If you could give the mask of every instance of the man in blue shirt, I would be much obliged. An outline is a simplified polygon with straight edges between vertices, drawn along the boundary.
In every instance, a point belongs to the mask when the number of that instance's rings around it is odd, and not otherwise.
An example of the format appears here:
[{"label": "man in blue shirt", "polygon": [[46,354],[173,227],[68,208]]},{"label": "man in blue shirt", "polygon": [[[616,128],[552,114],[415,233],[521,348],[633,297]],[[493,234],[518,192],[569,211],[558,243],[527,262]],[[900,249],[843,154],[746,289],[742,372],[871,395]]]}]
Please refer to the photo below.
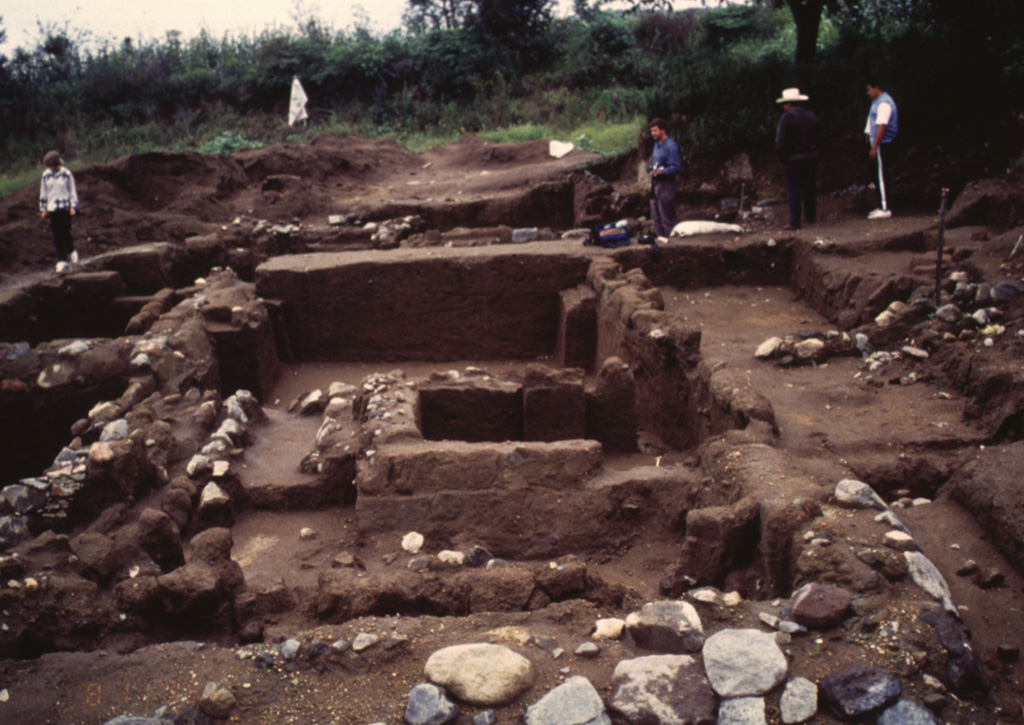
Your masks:
[{"label": "man in blue shirt", "polygon": [[868,219],[883,219],[892,217],[889,204],[892,154],[892,143],[898,133],[898,114],[896,105],[891,96],[876,83],[870,80],[867,84],[867,93],[872,102],[864,132],[870,145],[869,158],[872,165],[872,175],[878,191],[880,206],[868,214]]},{"label": "man in blue shirt", "polygon": [[675,199],[677,183],[677,177],[681,170],[681,160],[678,146],[667,134],[667,122],[661,118],[654,118],[650,124],[650,131],[655,143],[651,159],[647,167],[651,177],[650,191],[651,195],[651,216],[658,242],[666,243],[676,223]]}]

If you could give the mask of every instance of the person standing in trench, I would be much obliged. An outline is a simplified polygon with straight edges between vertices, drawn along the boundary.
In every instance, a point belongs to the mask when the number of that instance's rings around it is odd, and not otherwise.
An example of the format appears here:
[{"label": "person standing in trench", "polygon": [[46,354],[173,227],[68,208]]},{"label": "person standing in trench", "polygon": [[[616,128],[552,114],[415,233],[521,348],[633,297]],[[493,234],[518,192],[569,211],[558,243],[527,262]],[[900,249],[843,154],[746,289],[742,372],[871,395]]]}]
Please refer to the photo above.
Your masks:
[{"label": "person standing in trench", "polygon": [[650,202],[651,216],[658,242],[666,243],[676,223],[675,200],[678,174],[681,170],[681,160],[678,144],[667,135],[667,122],[662,118],[655,118],[650,123],[650,131],[655,144],[648,168],[650,175]]},{"label": "person standing in trench", "polygon": [[892,216],[890,205],[892,146],[898,132],[898,111],[894,100],[873,79],[867,83],[867,94],[872,100],[864,132],[870,146],[868,155],[872,170],[872,176],[877,189],[879,206],[868,214],[868,220],[886,219]]},{"label": "person standing in trench", "polygon": [[815,223],[817,214],[816,185],[818,158],[817,146],[818,120],[816,114],[802,105],[809,100],[808,96],[801,94],[798,88],[786,88],[777,102],[783,105],[784,113],[778,124],[775,144],[780,160],[784,164],[789,212],[789,220],[784,230],[796,230],[801,228],[801,216],[805,217],[808,223]]}]

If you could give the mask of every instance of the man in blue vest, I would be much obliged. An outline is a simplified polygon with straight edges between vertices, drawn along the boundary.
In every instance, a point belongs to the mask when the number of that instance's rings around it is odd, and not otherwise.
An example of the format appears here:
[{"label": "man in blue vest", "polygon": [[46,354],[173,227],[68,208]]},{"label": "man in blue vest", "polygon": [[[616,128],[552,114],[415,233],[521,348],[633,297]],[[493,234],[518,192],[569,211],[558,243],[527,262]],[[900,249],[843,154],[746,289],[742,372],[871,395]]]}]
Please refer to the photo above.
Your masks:
[{"label": "man in blue vest", "polygon": [[667,122],[661,118],[655,118],[650,123],[650,131],[655,143],[651,159],[647,167],[651,177],[650,191],[651,195],[650,205],[651,215],[658,243],[666,243],[676,223],[675,199],[677,183],[677,177],[681,170],[681,160],[678,144],[667,135]]},{"label": "man in blue vest", "polygon": [[891,96],[876,83],[870,80],[867,84],[867,94],[872,99],[872,103],[865,128],[865,135],[870,146],[869,157],[872,167],[872,174],[879,196],[879,207],[869,213],[868,219],[885,219],[891,217],[890,196],[891,163],[893,159],[892,144],[898,133],[898,114],[896,105]]}]

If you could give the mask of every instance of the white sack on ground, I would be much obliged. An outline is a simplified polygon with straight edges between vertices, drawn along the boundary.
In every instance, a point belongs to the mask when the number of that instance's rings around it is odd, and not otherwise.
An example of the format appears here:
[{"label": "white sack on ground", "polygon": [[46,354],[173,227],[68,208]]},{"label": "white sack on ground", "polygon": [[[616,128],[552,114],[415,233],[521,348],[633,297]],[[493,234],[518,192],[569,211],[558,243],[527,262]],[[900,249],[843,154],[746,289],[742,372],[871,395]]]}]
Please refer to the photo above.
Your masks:
[{"label": "white sack on ground", "polygon": [[672,231],[671,236],[676,236],[683,237],[701,234],[724,233],[743,233],[743,229],[740,225],[723,223],[710,221],[684,221],[677,224]]}]

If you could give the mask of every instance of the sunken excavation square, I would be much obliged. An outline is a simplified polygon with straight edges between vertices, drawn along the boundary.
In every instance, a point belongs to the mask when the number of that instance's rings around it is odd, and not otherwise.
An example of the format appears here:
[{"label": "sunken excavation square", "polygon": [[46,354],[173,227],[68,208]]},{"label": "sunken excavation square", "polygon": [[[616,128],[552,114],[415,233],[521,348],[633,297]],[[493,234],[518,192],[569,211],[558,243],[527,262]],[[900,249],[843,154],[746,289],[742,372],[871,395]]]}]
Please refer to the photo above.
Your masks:
[{"label": "sunken excavation square", "polygon": [[[648,230],[643,192],[602,182],[570,156],[531,189],[486,188],[460,202],[391,201],[356,222],[270,224],[252,215],[196,228],[180,220],[183,238],[95,251],[66,275],[33,277],[0,287],[0,426],[4,463],[0,491],[0,689],[0,719],[18,722],[106,722],[119,713],[147,719],[154,712],[246,722],[414,722],[423,697],[462,714],[423,722],[578,722],[558,714],[586,705],[591,723],[732,722],[729,708],[752,705],[774,722],[842,722],[907,710],[905,722],[1019,722],[1022,519],[1024,291],[1018,229],[1004,223],[1020,192],[981,184],[959,195],[944,229],[925,213],[871,226],[834,200],[814,234],[780,234],[769,203],[712,232],[608,249],[583,243],[594,207],[621,214],[633,234]],[[247,203],[285,203],[297,178],[271,175],[252,183]],[[253,150],[245,168],[213,168],[241,190],[268,159]],[[538,154],[513,144],[496,163]],[[63,701],[103,705],[40,705],[54,687]]]}]

